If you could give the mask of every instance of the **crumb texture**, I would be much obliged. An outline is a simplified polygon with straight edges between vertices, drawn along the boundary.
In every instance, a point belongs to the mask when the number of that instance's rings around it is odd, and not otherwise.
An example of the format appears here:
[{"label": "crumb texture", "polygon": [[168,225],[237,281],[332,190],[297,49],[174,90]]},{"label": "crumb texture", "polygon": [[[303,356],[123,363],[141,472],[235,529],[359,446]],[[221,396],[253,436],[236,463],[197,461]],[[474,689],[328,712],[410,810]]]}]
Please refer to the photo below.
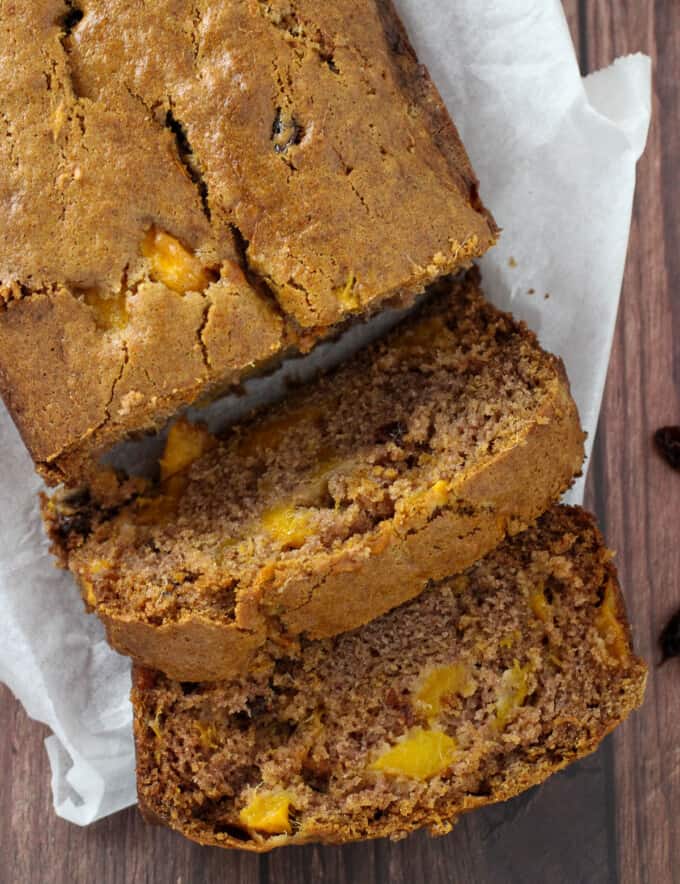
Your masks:
[{"label": "crumb texture", "polygon": [[448,830],[461,812],[517,794],[589,751],[642,700],[646,669],[633,654],[617,577],[592,518],[580,510],[556,506],[531,529],[509,540],[457,578],[445,579],[411,602],[356,631],[334,639],[304,643],[298,660],[280,660],[269,669],[228,682],[207,684],[174,682],[151,670],[136,668],[133,695],[140,803],[147,814],[200,842],[256,850],[309,841],[339,842],[379,836],[400,837],[424,825],[437,834]]},{"label": "crumb texture", "polygon": [[[161,464],[163,482],[114,513],[62,498],[46,507],[56,551],[79,579],[86,599],[107,622],[112,643],[138,660],[180,678],[203,679],[228,677],[268,640],[267,653],[278,654],[301,636],[324,637],[357,627],[421,592],[428,581],[458,572],[539,516],[569,485],[582,466],[583,437],[561,364],[539,348],[532,334],[483,300],[476,271],[458,283],[447,283],[436,297],[384,340],[366,349],[351,363],[291,395],[282,405],[237,427],[213,446],[204,446],[200,432],[177,424]],[[167,464],[185,467],[171,477]]]},{"label": "crumb texture", "polygon": [[349,315],[367,312],[384,299],[409,296],[484,252],[494,241],[497,228],[477,197],[477,183],[455,129],[427,75],[418,64],[390,4],[382,0],[321,4],[308,0],[225,0],[215,3],[163,0],[146,4],[109,0],[105,11],[93,0],[38,0],[29,4],[0,0],[0,92],[0,388],[33,455],[50,481],[80,479],[91,452],[134,430],[152,428],[207,389],[232,383],[305,340],[307,346]]}]

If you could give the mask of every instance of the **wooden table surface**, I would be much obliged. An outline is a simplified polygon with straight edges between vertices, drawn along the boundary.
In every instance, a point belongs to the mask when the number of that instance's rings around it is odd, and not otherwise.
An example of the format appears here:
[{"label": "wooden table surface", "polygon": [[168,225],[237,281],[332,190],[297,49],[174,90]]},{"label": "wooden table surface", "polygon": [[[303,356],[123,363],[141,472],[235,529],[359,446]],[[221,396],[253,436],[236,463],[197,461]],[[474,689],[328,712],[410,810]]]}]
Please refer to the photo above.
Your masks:
[{"label": "wooden table surface", "polygon": [[[55,817],[51,804],[49,767],[42,743],[46,729],[30,720],[5,688],[0,687],[0,883],[136,884],[140,882],[241,882],[245,884],[301,884],[305,882],[356,884],[465,882],[471,884],[613,882],[663,884],[680,880],[680,659],[651,670],[645,705],[592,756],[511,802],[468,815],[449,836],[436,840],[422,834],[395,844],[383,841],[342,848],[296,848],[261,857],[199,847],[168,831],[146,826],[133,808],[83,830]],[[641,163],[624,291],[601,422],[589,475],[588,502],[600,518],[610,545],[616,550],[639,652],[650,662],[658,661],[657,636],[670,614],[680,606],[680,477],[652,452],[651,435],[660,424],[680,423],[680,96],[680,2],[674,0],[564,0],[584,72],[607,65],[616,56],[640,50],[652,55],[655,69],[654,118],[647,152]]]}]

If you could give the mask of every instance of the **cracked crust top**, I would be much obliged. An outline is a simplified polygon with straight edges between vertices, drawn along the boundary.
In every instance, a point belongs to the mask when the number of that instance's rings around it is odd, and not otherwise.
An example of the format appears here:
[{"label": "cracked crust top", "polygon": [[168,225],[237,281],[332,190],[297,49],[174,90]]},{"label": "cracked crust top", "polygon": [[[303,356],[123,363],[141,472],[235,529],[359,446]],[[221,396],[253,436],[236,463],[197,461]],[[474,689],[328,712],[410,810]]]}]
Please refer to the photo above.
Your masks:
[{"label": "cracked crust top", "polygon": [[[350,314],[365,312],[387,298],[406,296],[486,251],[498,231],[477,196],[477,183],[455,129],[424,69],[419,66],[390,4],[384,0],[342,0],[333,4],[253,0],[212,3],[165,0],[151,3],[37,0],[29,4],[0,0],[0,203],[4,221],[0,235],[0,389],[36,462],[51,481],[82,479],[91,454],[130,431],[154,427],[210,386],[232,383],[290,347],[315,340]],[[205,269],[177,288],[143,243],[153,230],[168,235],[188,262]]]}]

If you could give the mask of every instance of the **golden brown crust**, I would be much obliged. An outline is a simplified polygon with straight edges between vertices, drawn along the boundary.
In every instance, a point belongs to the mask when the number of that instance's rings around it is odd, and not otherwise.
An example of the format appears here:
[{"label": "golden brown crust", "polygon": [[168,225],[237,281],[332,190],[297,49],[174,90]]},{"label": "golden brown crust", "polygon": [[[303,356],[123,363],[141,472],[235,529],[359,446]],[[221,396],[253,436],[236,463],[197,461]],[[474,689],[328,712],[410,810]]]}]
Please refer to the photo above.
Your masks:
[{"label": "golden brown crust", "polygon": [[[130,0],[110,0],[104,17],[91,0],[80,3],[81,20],[60,0],[42,0],[29,6],[2,1],[0,19],[5,35],[0,51],[0,203],[5,221],[0,238],[0,389],[40,470],[50,484],[90,480],[94,462],[107,447],[130,433],[158,428],[177,409],[216,387],[225,387],[281,358],[289,347],[309,347],[352,314],[365,314],[391,297],[405,297],[483,253],[494,242],[498,229],[478,199],[476,180],[459,137],[427,73],[419,65],[387,0],[320,4],[307,0],[224,0],[212,4],[166,0],[142,7]],[[203,291],[180,294],[150,279],[149,265],[139,245],[152,225],[173,235],[220,278]],[[121,328],[102,328],[86,299],[91,291],[125,298],[129,315]]]}]

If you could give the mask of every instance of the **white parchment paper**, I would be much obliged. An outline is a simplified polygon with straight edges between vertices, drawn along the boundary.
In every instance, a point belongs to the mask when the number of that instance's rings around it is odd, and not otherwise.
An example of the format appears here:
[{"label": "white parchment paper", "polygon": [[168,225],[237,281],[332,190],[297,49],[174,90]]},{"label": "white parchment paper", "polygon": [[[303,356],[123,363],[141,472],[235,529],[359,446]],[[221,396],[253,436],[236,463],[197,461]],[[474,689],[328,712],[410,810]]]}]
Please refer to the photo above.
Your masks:
[{"label": "white parchment paper", "polygon": [[[427,64],[459,127],[482,184],[482,195],[504,229],[501,243],[483,262],[487,292],[499,305],[510,308],[539,332],[543,345],[564,356],[584,425],[593,441],[617,310],[628,238],[637,161],[644,147],[650,116],[650,63],[643,55],[618,60],[613,66],[582,81],[559,0],[396,0],[421,60]],[[36,496],[41,485],[6,411],[0,406],[0,675],[32,717],[48,724],[54,733],[46,741],[53,774],[52,784],[56,813],[76,823],[86,824],[135,802],[128,662],[107,648],[99,622],[85,614],[71,577],[54,569],[40,525]],[[583,489],[579,483],[571,498],[578,501]]]}]

